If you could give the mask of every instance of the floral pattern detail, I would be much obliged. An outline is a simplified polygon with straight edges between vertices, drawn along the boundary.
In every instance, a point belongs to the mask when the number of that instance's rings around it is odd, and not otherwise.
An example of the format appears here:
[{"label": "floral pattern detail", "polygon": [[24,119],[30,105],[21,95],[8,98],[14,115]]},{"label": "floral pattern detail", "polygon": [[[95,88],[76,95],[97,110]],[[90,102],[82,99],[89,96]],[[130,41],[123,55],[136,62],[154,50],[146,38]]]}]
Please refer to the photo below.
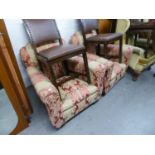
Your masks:
[{"label": "floral pattern detail", "polygon": [[[132,48],[129,46],[123,45],[122,50],[123,54],[122,58],[122,62],[128,66],[130,58],[131,58],[133,52],[133,48]],[[119,45],[111,44],[109,44],[107,48],[108,48],[109,52],[108,53],[109,56],[117,56],[119,53]],[[113,61],[118,62],[118,59],[110,59]]]},{"label": "floral pattern detail", "polygon": [[43,74],[38,68],[29,66],[31,67],[27,67],[26,69],[32,83],[37,93],[41,100],[45,105],[47,109],[50,120],[54,127],[59,128],[64,122],[62,111],[62,102],[59,95],[58,90],[52,84],[47,77],[43,75]]},{"label": "floral pattern detail", "polygon": [[[123,57],[124,63],[120,64],[117,62],[118,60],[113,61],[115,62],[106,59],[102,57],[96,55],[94,51],[93,50],[96,45],[92,44],[91,51],[91,53],[88,47],[87,49],[89,50],[87,51],[88,63],[89,63],[92,61],[99,62],[97,63],[104,65],[105,67],[103,68],[106,68],[104,74],[104,78],[102,80],[102,90],[104,94],[107,93],[118,80],[123,77],[127,68],[128,63],[132,53],[132,49],[129,47],[123,47]],[[76,57],[76,61],[74,60],[77,63],[75,63],[72,62],[73,65],[74,63],[74,68],[72,64],[71,66],[71,68],[75,70],[80,72],[81,73],[85,71],[83,71],[82,62],[77,58]],[[80,43],[81,44],[83,40],[81,38],[82,34],[78,32],[74,34],[74,39],[73,41],[71,36],[70,43],[71,43],[76,45]],[[109,53],[114,56],[114,55],[118,55],[119,49],[118,45],[114,45],[110,44],[109,46],[108,44]],[[96,34],[88,34],[87,37],[91,37],[92,36]],[[100,88],[99,92],[101,92],[101,87],[98,87],[99,90]],[[91,77],[93,77],[93,74],[91,74]],[[90,69],[90,65],[89,65],[89,69]],[[78,66],[75,67],[75,65],[76,65]],[[95,84],[95,82],[92,83]],[[76,39],[76,43],[75,41]],[[78,67],[79,66],[81,67]],[[98,78],[99,80],[99,77]]]},{"label": "floral pattern detail", "polygon": [[[133,51],[133,47],[128,45],[123,44],[122,53],[123,51],[122,62],[122,63],[126,64],[128,66],[130,58],[131,58]],[[75,35],[74,33],[72,37],[71,35],[70,43],[77,45],[79,44],[83,44],[84,42],[82,35],[80,32],[76,32]],[[119,53],[119,45],[115,44],[109,44],[107,48],[108,48],[108,55],[111,56],[117,56]],[[94,44],[88,44],[87,47],[87,51],[88,53],[92,53],[95,54],[95,52],[96,44],[92,43]],[[87,34],[86,33],[86,38],[92,37],[93,36],[97,34],[94,31],[93,33]],[[111,59],[111,61],[119,62],[118,61],[118,59]],[[103,50],[103,46],[100,47],[102,48],[101,51]]]},{"label": "floral pattern detail", "polygon": [[[22,48],[20,52],[21,57],[24,62],[28,75],[37,93],[41,100],[45,105],[48,112],[48,115],[50,120],[52,124],[55,128],[59,128],[69,120],[87,107],[91,104],[97,101],[100,97],[97,90],[97,87],[96,87],[85,82],[77,78],[68,81],[59,86],[59,92],[56,88],[46,76],[40,71],[39,67],[35,58],[34,51],[30,45],[29,43],[27,46]],[[64,77],[57,79],[60,81],[68,77],[65,76]],[[59,67],[62,69],[60,65]],[[31,48],[26,48],[29,47]],[[33,55],[34,57],[31,56]]]},{"label": "floral pattern detail", "polygon": [[[106,71],[107,69],[106,65],[96,62],[97,61],[88,60],[88,64],[90,73],[91,81],[93,84],[94,85],[98,88],[98,95],[100,96],[102,95],[103,87],[103,83],[105,76]],[[76,71],[76,72],[84,74],[85,72],[84,62],[82,57],[81,56],[78,56],[68,59],[68,65],[70,70],[72,71]],[[80,76],[78,77],[84,80],[88,80],[84,77],[86,76]]]},{"label": "floral pattern detail", "polygon": [[32,66],[39,67],[38,65],[38,61],[37,60],[33,49],[31,45],[32,44],[27,44],[26,46],[22,47],[20,51],[20,55],[21,59],[25,66],[26,67]]},{"label": "floral pattern detail", "polygon": [[[39,69],[39,65],[35,55],[35,52],[32,46],[30,45],[32,44],[27,44],[26,46],[21,48],[20,53],[21,60],[22,60],[26,68],[32,66],[38,67]],[[63,66],[61,62],[59,62],[52,65],[52,66],[55,74],[58,78],[64,75],[64,70]],[[44,50],[48,47],[49,49],[49,46],[52,47],[49,45],[44,45],[44,49],[42,46],[42,50]]]},{"label": "floral pattern detail", "polygon": [[[39,53],[44,51],[50,48],[55,47],[60,45],[60,44],[59,40],[56,40],[55,42],[47,44],[37,47],[37,52]],[[63,38],[62,38],[61,38],[63,45],[65,42]]]}]

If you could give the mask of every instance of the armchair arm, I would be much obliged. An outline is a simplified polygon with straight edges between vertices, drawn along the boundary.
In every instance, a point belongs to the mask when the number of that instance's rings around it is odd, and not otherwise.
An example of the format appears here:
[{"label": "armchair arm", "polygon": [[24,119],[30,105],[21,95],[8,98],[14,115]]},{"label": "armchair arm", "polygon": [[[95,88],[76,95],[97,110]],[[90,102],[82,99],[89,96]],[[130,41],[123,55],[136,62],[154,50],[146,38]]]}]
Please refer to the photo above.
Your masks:
[{"label": "armchair arm", "polygon": [[[100,97],[103,91],[103,89],[104,85],[103,87],[104,82],[103,82],[105,78],[105,74],[107,67],[105,65],[95,61],[89,60],[88,61],[88,65],[90,73],[91,81],[93,85],[95,85],[98,89],[98,94]],[[81,56],[78,56],[68,59],[68,66],[70,71],[76,72],[80,73],[85,74],[85,70],[83,58]],[[81,77],[79,77],[85,80],[85,77],[83,76]]]},{"label": "armchair arm", "polygon": [[59,95],[58,91],[55,87],[45,75],[36,67],[30,66],[31,67],[27,67],[26,69],[30,79],[37,93],[41,100],[45,105],[48,112],[49,117],[52,124],[57,128],[58,128],[62,125],[64,121],[62,113],[62,102]]}]

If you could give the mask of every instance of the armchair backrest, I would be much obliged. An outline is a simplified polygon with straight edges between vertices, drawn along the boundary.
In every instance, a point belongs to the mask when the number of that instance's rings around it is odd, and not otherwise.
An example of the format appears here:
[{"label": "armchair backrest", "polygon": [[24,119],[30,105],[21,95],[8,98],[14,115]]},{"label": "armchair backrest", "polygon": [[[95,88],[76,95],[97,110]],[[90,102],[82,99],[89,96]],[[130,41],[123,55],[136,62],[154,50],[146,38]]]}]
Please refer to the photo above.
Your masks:
[{"label": "armchair backrest", "polygon": [[127,32],[130,26],[130,20],[128,19],[117,19],[116,29],[116,33],[123,33],[123,34]]}]

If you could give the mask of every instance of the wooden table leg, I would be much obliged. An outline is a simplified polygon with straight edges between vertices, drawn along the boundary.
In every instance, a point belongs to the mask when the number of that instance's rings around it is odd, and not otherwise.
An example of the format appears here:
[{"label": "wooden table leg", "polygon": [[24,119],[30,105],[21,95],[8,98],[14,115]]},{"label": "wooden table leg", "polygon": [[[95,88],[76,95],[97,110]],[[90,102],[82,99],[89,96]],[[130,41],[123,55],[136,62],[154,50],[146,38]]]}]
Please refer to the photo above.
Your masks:
[{"label": "wooden table leg", "polygon": [[87,56],[85,50],[82,55],[83,55],[83,58],[86,72],[87,78],[88,83],[91,83],[90,75],[89,70]]},{"label": "wooden table leg", "polygon": [[119,63],[122,63],[122,42],[123,38],[121,37],[119,41]]}]

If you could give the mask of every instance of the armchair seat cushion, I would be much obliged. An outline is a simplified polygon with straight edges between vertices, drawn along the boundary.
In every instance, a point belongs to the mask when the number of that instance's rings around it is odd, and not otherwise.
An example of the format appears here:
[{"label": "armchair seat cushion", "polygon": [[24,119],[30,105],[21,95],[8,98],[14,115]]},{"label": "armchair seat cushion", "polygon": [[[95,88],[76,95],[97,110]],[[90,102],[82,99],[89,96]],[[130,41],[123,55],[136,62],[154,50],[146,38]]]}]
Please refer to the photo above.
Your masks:
[{"label": "armchair seat cushion", "polygon": [[[77,105],[84,100],[86,101],[86,104],[89,104],[89,100],[88,100],[90,96],[96,94],[95,98],[96,97],[97,99],[97,87],[96,87],[85,82],[77,78],[67,81],[59,86],[59,89],[63,105],[62,104],[63,111],[65,111],[75,106],[79,106]],[[60,79],[60,80],[64,80],[62,79],[67,77],[65,76]]]}]

